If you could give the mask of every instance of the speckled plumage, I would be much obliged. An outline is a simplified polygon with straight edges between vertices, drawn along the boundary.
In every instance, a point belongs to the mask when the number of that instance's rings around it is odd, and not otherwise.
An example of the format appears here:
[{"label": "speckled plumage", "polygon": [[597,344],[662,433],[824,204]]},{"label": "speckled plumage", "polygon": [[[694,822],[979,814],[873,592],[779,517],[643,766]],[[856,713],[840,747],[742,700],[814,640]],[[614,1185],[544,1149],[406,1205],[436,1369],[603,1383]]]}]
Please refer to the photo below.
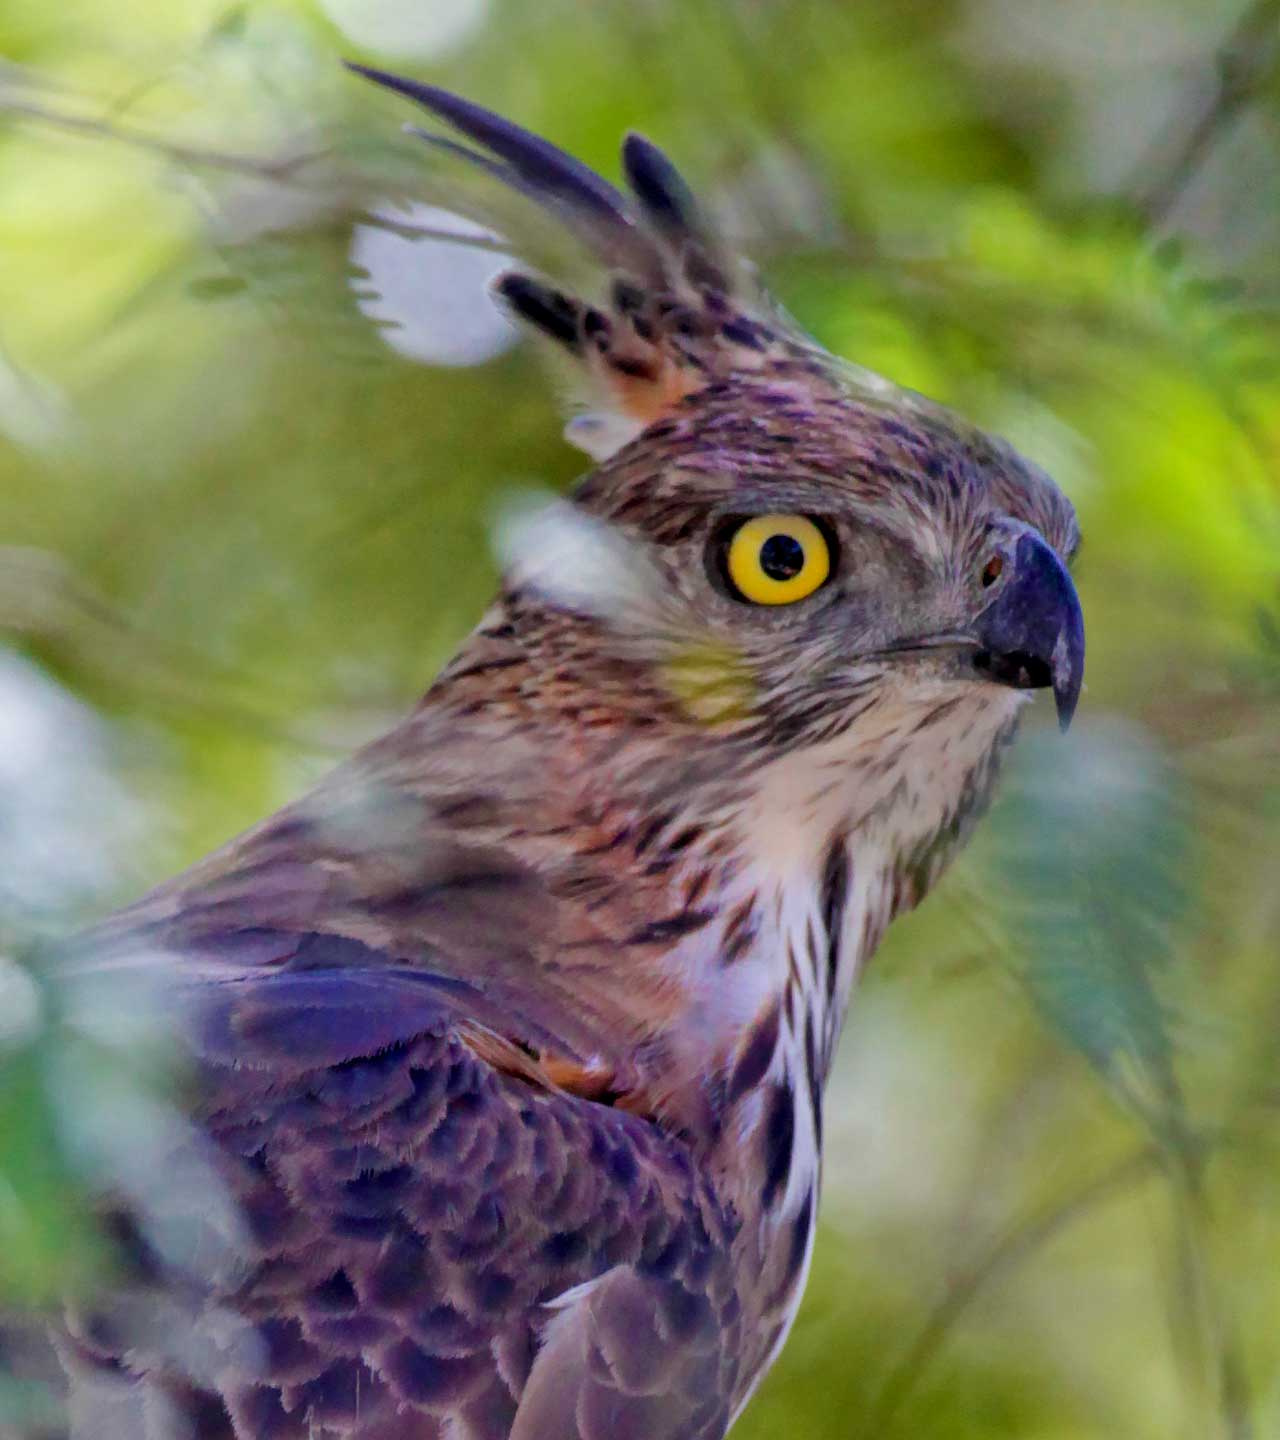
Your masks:
[{"label": "speckled plumage", "polygon": [[[1077,545],[1072,509],[1044,474],[953,416],[828,358],[747,293],[666,160],[634,137],[625,151],[631,201],[533,138],[441,92],[373,77],[420,100],[490,152],[482,166],[554,210],[618,275],[601,309],[524,275],[499,283],[507,303],[582,361],[603,411],[576,429],[602,461],[559,514],[517,537],[503,594],[410,716],[295,804],[79,941],[77,964],[163,974],[192,1062],[193,1153],[232,1198],[241,1223],[162,1255],[131,1206],[107,1204],[130,1279],[70,1319],[62,1341],[86,1435],[110,1412],[119,1433],[245,1440],[330,1436],[353,1440],[710,1440],[723,1434],[785,1339],[810,1261],[820,1170],[823,1088],[853,979],[896,913],[920,901],[984,804],[1028,685],[1052,683],[1068,713],[1079,687],[1079,610],[1061,564]],[[775,510],[822,517],[838,549],[831,582],[798,605],[754,608],[727,592],[715,568],[717,535],[737,517]],[[992,652],[983,635],[1033,637]],[[597,581],[573,588],[595,549]]]}]

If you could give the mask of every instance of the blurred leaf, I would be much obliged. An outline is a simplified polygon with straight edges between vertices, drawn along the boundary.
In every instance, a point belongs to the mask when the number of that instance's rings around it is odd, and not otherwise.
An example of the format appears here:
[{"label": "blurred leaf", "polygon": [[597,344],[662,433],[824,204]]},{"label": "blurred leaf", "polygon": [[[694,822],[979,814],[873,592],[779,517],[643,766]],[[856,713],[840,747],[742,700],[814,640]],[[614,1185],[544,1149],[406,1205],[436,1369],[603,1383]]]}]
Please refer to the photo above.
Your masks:
[{"label": "blurred leaf", "polygon": [[17,1046],[0,1043],[0,1237],[0,1307],[15,1305],[46,1306],[56,1304],[67,1292],[81,1289],[98,1270],[101,1257],[81,1182],[54,1138],[59,1125],[46,1081],[45,1058],[51,1039],[37,1027],[26,1043]]},{"label": "blurred leaf", "polygon": [[1171,1139],[1182,1121],[1170,1011],[1161,989],[1161,975],[1174,957],[1193,893],[1195,861],[1187,799],[1175,774],[1144,737],[1118,725],[1084,724],[1065,746],[1054,736],[1029,738],[1017,760],[1016,775],[994,821],[998,837],[993,864],[1005,887],[1003,902],[1013,941],[1010,951],[1037,1007],[1060,1036],[1087,1059],[1160,1138]]}]

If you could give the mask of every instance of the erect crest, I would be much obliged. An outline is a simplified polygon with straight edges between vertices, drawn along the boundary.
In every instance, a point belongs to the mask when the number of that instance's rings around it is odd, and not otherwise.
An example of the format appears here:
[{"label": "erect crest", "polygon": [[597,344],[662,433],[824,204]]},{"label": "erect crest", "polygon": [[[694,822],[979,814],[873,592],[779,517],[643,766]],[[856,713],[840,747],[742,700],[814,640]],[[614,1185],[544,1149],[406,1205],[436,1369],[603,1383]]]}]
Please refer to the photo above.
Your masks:
[{"label": "erect crest", "polygon": [[629,193],[624,193],[558,147],[487,110],[439,88],[349,62],[350,69],[418,103],[483,150],[410,127],[415,134],[465,160],[556,216],[612,274],[606,299],[598,304],[583,300],[538,277],[519,271],[505,272],[495,283],[496,294],[516,315],[566,349],[583,366],[598,413],[583,414],[569,426],[568,437],[598,460],[606,457],[689,395],[732,373],[773,368],[826,370],[831,358],[792,329],[744,278],[742,265],[718,242],[683,178],[662,151],[637,133],[628,134],[621,153]]}]

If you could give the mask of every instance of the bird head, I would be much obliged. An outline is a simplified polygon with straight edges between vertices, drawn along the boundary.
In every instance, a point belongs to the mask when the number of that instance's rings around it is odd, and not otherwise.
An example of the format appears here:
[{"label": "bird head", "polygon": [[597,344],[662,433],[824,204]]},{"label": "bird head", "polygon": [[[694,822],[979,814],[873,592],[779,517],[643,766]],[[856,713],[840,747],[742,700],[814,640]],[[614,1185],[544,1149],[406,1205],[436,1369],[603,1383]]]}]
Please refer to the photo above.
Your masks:
[{"label": "bird head", "polygon": [[1083,630],[1080,607],[1065,564],[1078,544],[1073,509],[1050,480],[1003,445],[912,397],[880,398],[839,373],[815,376],[783,360],[778,366],[713,383],[646,431],[583,483],[576,500],[644,549],[668,611],[682,607],[689,665],[688,702],[698,699],[699,658],[719,657],[727,680],[722,708],[713,685],[704,717],[742,720],[770,752],[826,740],[877,713],[917,711],[921,725],[962,708],[1007,717],[1037,687],[1051,688],[1064,728],[1075,708],[1083,672]]},{"label": "bird head", "polygon": [[[671,754],[697,753],[705,768],[708,741],[754,770],[799,753],[858,778],[864,808],[895,789],[905,771],[918,798],[946,771],[910,840],[948,823],[990,784],[991,764],[1031,691],[1050,689],[1064,729],[1074,712],[1083,679],[1084,637],[1080,605],[1067,567],[1079,541],[1073,508],[1047,475],[1008,446],[933,403],[836,359],[807,337],[763,295],[720,240],[669,159],[636,134],[622,146],[625,194],[558,148],[482,108],[430,86],[357,66],[356,71],[421,105],[468,141],[412,131],[549,210],[610,272],[602,298],[588,302],[526,271],[506,273],[494,284],[498,301],[573,359],[587,403],[566,432],[599,463],[551,517],[523,517],[506,548],[505,613],[543,660],[573,724],[660,734],[670,775]],[[818,829],[848,822],[833,811]],[[812,780],[786,771],[785,787]]]},{"label": "bird head", "polygon": [[[695,721],[743,725],[770,750],[828,738],[872,711],[1009,715],[1028,690],[1050,688],[1064,729],[1080,696],[1084,654],[1083,617],[1067,567],[1079,541],[1073,509],[1048,476],[1000,442],[925,399],[841,363],[803,335],[745,281],[669,160],[649,142],[632,134],[622,148],[630,194],[624,194],[554,146],[479,107],[432,87],[357,66],[356,71],[415,101],[485,150],[424,134],[555,213],[613,271],[607,299],[593,305],[526,273],[507,273],[495,285],[501,302],[576,358],[596,406],[571,422],[568,434],[602,463],[577,489],[573,502],[644,554],[629,565],[612,546],[614,625],[634,637],[648,622],[675,699]],[[547,546],[546,529],[535,529],[534,587],[552,602],[579,587],[583,546]],[[618,580],[640,570],[650,603]]]}]

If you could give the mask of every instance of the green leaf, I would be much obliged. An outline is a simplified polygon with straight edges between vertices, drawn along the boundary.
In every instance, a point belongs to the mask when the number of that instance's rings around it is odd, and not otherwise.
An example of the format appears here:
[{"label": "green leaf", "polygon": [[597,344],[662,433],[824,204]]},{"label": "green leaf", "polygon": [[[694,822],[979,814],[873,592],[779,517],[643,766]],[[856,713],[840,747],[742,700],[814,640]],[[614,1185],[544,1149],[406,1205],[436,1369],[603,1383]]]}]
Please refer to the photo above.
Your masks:
[{"label": "green leaf", "polygon": [[1176,774],[1147,737],[1118,724],[1079,728],[1065,745],[1057,736],[1037,735],[1025,742],[1008,795],[997,815],[996,865],[1019,970],[1039,1011],[1057,1034],[1090,1062],[1110,1085],[1159,1132],[1167,1134],[1181,1125],[1171,1012],[1160,985],[1191,903],[1195,859],[1188,797]]}]

